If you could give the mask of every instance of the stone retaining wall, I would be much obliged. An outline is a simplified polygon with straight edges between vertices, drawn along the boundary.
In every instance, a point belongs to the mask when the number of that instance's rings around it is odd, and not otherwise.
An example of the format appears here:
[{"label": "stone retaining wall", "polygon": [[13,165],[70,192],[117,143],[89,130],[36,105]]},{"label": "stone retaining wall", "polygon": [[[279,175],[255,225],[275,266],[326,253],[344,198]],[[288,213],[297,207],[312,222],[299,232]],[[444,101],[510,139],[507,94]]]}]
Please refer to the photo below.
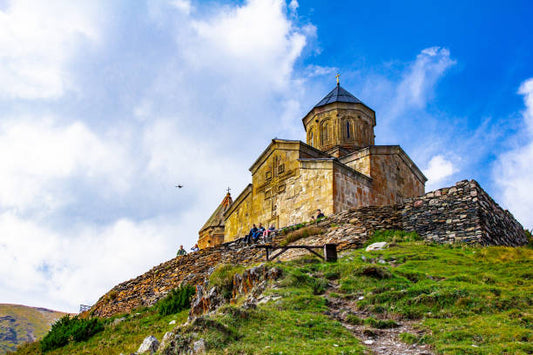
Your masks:
[{"label": "stone retaining wall", "polygon": [[406,231],[415,231],[425,239],[441,243],[465,242],[470,244],[518,246],[528,243],[522,225],[507,211],[502,209],[479,185],[476,181],[463,180],[448,188],[443,188],[426,194],[421,197],[406,200],[401,210],[402,218],[402,229]]}]

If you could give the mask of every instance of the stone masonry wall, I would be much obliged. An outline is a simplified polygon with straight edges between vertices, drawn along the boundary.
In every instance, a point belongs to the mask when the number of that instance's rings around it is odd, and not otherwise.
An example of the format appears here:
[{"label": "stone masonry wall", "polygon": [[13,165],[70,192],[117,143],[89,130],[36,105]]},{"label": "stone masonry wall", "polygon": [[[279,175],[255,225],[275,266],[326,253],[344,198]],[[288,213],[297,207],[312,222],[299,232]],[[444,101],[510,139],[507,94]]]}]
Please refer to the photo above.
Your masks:
[{"label": "stone masonry wall", "polygon": [[[484,238],[481,242],[482,245],[492,245],[490,244],[502,245],[519,246],[527,243],[527,239],[522,226],[513,216],[508,210],[504,210],[483,190],[479,186],[475,180],[470,183],[475,184],[478,196],[480,207],[480,219]],[[522,236],[522,238],[517,238],[517,236]]]},{"label": "stone masonry wall", "polygon": [[347,210],[351,207],[358,207],[372,204],[371,203],[372,189],[372,180],[362,174],[348,168],[344,165],[340,164],[334,164],[333,197],[333,204],[334,212],[337,212]]},{"label": "stone masonry wall", "polygon": [[409,231],[415,231],[426,239],[441,243],[450,243],[454,242],[475,243],[482,245],[499,245],[516,246],[526,244],[527,240],[522,226],[509,212],[504,210],[492,200],[476,181],[463,180],[448,188],[443,188],[426,194],[418,198],[408,199],[402,207],[402,229]]}]

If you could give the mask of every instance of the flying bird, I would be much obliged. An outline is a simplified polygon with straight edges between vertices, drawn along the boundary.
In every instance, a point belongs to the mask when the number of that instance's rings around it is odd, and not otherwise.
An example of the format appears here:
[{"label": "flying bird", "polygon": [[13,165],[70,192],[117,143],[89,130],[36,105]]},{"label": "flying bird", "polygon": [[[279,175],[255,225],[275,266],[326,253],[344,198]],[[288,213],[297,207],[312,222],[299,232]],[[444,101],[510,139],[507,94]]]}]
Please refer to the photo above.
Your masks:
[{"label": "flying bird", "polygon": [[184,186],[182,185],[177,185],[174,187],[179,188],[180,188],[180,189]]}]

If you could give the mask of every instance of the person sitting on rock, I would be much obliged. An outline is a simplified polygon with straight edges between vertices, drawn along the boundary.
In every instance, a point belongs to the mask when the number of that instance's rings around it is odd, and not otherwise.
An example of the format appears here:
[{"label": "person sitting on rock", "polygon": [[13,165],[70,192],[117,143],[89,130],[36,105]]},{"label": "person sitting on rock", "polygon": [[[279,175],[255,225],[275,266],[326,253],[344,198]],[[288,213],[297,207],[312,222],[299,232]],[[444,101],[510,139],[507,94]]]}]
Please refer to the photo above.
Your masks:
[{"label": "person sitting on rock", "polygon": [[261,235],[262,236],[265,230],[265,229],[260,222],[259,227],[252,237],[254,242],[258,242],[257,241]]},{"label": "person sitting on rock", "polygon": [[183,245],[180,245],[180,247],[178,251],[177,252],[177,256],[182,256],[187,255],[187,252],[184,250]]},{"label": "person sitting on rock", "polygon": [[317,209],[317,215],[316,220],[318,220],[322,218],[325,218],[325,216],[321,211],[320,209]]},{"label": "person sitting on rock", "polygon": [[253,224],[253,226],[250,230],[249,234],[245,236],[245,237],[244,241],[248,244],[249,244],[252,238],[257,231],[258,230],[255,224]]},{"label": "person sitting on rock", "polygon": [[275,226],[272,224],[268,229],[263,232],[263,239],[265,242],[267,241],[270,236],[270,239],[275,232]]},{"label": "person sitting on rock", "polygon": [[195,244],[191,249],[192,252],[196,252],[200,250],[198,246],[198,244]]}]

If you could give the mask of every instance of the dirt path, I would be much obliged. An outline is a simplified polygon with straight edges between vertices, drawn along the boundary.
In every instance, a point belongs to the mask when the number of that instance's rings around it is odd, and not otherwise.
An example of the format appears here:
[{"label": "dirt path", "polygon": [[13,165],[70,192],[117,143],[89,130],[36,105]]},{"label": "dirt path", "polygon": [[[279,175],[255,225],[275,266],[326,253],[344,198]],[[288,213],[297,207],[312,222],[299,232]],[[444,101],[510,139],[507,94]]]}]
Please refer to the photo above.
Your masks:
[{"label": "dirt path", "polygon": [[378,329],[372,328],[366,325],[353,325],[347,320],[351,316],[355,316],[359,318],[364,319],[371,317],[379,319],[381,315],[372,314],[368,312],[357,310],[356,304],[357,300],[335,297],[330,294],[338,291],[338,284],[331,281],[325,295],[328,302],[329,312],[329,316],[341,322],[342,325],[349,330],[366,345],[371,353],[376,354],[396,355],[405,354],[434,354],[428,345],[424,344],[407,344],[399,340],[400,333],[411,333],[417,335],[423,335],[422,331],[418,330],[413,327],[416,323],[412,321],[397,321],[399,327],[384,329]]}]

